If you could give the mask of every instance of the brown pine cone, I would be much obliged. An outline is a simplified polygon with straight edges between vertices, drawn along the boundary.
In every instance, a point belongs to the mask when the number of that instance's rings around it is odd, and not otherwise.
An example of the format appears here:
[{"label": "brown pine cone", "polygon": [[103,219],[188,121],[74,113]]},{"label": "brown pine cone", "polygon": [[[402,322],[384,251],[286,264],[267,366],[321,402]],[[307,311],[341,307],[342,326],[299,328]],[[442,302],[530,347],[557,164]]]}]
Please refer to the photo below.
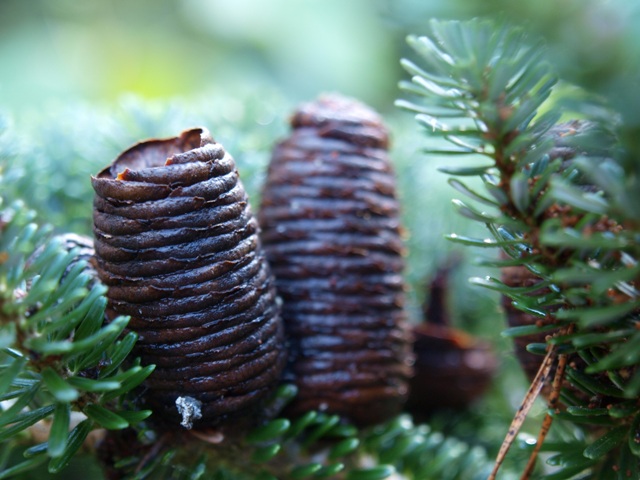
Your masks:
[{"label": "brown pine cone", "polygon": [[299,394],[291,410],[293,415],[314,409],[340,414],[360,424],[377,423],[399,412],[406,399],[412,361],[410,340],[405,326],[403,266],[404,262],[396,184],[387,151],[388,133],[379,116],[366,106],[354,100],[335,95],[329,95],[300,107],[291,120],[293,131],[290,137],[276,146],[268,171],[259,218],[263,232],[262,237],[283,303],[283,316],[291,344],[289,376],[299,386]]},{"label": "brown pine cone", "polygon": [[129,327],[140,336],[133,354],[140,356],[143,364],[155,364],[156,368],[145,384],[144,400],[154,411],[156,420],[205,427],[219,424],[229,417],[247,416],[278,382],[286,360],[283,331],[273,280],[258,238],[258,228],[232,158],[220,144],[214,142],[205,128],[196,128],[169,139],[144,141],[127,150],[92,180],[96,195],[94,202],[94,235],[99,278],[109,287],[107,316],[131,315]]}]

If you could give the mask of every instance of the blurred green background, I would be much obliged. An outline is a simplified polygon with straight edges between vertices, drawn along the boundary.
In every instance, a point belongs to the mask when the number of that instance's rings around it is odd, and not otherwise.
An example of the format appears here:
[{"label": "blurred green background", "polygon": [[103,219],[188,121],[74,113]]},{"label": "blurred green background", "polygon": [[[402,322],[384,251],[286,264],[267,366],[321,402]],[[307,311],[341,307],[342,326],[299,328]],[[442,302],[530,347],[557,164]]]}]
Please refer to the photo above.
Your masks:
[{"label": "blurred green background", "polygon": [[[287,133],[287,119],[297,104],[330,90],[358,98],[383,113],[390,128],[407,233],[410,313],[413,321],[420,321],[420,304],[429,296],[425,288],[435,271],[457,248],[443,238],[448,232],[486,237],[485,229],[454,214],[450,201],[457,196],[437,167],[453,160],[425,157],[420,151],[429,140],[409,116],[392,105],[401,94],[396,83],[405,77],[398,60],[411,55],[405,41],[406,35],[423,33],[430,18],[467,18],[478,15],[500,16],[525,25],[551,43],[551,60],[564,80],[562,90],[582,85],[609,100],[626,117],[628,125],[640,132],[640,95],[620,97],[640,80],[640,2],[628,0],[520,0],[268,0],[0,0],[0,182],[6,202],[20,198],[59,230],[90,234],[92,192],[88,176],[103,168],[132,143],[153,136],[171,136],[192,125],[205,125],[235,158],[256,209],[264,173],[273,144]],[[468,285],[468,276],[494,274],[476,266],[477,260],[497,253],[463,249],[464,262],[454,276],[447,299],[454,324],[490,341],[497,351],[501,366],[491,391],[469,412],[434,417],[432,425],[495,452],[527,385],[511,353],[511,344],[499,335],[505,324],[496,296]],[[530,432],[535,433],[544,408],[542,404],[533,412]]]},{"label": "blurred green background", "polygon": [[125,93],[133,93],[144,98],[190,97],[203,89],[213,88],[228,93],[239,87],[275,86],[297,101],[327,90],[338,90],[383,108],[394,95],[400,72],[397,63],[397,22],[391,17],[382,14],[387,6],[382,2],[359,0],[344,1],[338,0],[310,1],[274,0],[261,2],[246,0],[91,0],[79,2],[71,0],[3,0],[0,4],[0,70],[2,103],[14,109],[37,108],[68,100],[113,101]]},{"label": "blurred green background", "polygon": [[239,88],[274,87],[294,101],[307,99],[322,91],[335,90],[355,96],[381,110],[388,110],[397,93],[396,83],[402,75],[397,59],[406,52],[404,38],[407,33],[420,34],[429,18],[462,18],[483,14],[505,16],[542,33],[561,48],[551,50],[556,62],[573,81],[589,83],[607,93],[620,88],[624,80],[620,72],[632,73],[639,60],[634,55],[640,42],[638,1],[622,0],[509,1],[505,0],[301,0],[82,0],[1,0],[0,5],[0,107],[15,110],[42,108],[79,99],[90,101],[113,101],[130,92],[148,99],[190,97],[206,88],[230,94]]}]

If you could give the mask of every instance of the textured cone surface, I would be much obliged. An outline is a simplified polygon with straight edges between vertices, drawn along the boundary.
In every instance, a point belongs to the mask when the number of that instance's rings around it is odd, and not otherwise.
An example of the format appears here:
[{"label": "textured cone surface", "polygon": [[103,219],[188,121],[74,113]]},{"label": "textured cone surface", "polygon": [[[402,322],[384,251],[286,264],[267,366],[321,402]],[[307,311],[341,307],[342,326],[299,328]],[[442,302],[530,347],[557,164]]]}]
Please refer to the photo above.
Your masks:
[{"label": "textured cone surface", "polygon": [[175,402],[179,397],[196,399],[201,415],[194,425],[204,427],[218,424],[229,418],[253,413],[259,403],[279,381],[286,359],[283,343],[283,327],[275,294],[275,284],[257,235],[258,229],[232,158],[221,146],[213,141],[205,129],[191,129],[175,138],[142,142],[128,150],[91,180],[96,194],[94,205],[94,228],[97,270],[100,278],[109,288],[107,316],[131,315],[129,327],[140,336],[133,354],[140,356],[143,364],[155,364],[156,368],[145,384],[144,400],[155,412],[154,418],[174,424],[181,422]]},{"label": "textured cone surface", "polygon": [[395,195],[395,180],[387,153],[388,134],[378,115],[366,106],[350,99],[332,95],[302,106],[292,117],[292,135],[276,146],[268,171],[259,218],[263,232],[262,237],[283,303],[283,316],[291,344],[289,375],[300,388],[291,414],[317,409],[341,414],[360,424],[377,423],[397,413],[405,402],[411,369],[411,347],[405,326],[403,269],[404,265],[398,202]]}]

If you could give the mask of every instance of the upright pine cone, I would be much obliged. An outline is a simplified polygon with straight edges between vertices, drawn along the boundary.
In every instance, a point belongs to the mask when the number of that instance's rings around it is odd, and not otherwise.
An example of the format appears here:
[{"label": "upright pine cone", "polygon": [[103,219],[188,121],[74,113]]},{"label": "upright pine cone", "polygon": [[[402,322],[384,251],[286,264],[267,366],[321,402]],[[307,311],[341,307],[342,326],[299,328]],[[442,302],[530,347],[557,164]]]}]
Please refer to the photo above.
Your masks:
[{"label": "upright pine cone", "polygon": [[263,230],[262,237],[283,303],[283,316],[291,344],[290,375],[299,387],[299,393],[291,414],[318,409],[347,416],[359,424],[376,423],[397,413],[406,400],[412,361],[410,340],[405,326],[402,240],[395,180],[387,152],[388,133],[379,116],[364,104],[332,94],[300,107],[291,120],[293,131],[290,137],[276,146],[268,172],[259,218]]},{"label": "upright pine cone", "polygon": [[278,381],[287,359],[283,344],[283,328],[275,293],[275,285],[258,238],[258,228],[232,158],[220,144],[214,143],[205,128],[186,130],[177,138],[144,141],[127,150],[92,180],[96,195],[94,202],[94,235],[99,278],[109,287],[107,316],[131,315],[129,327],[140,336],[134,353],[141,357],[143,364],[155,364],[156,368],[146,383],[145,401],[156,413],[155,418],[176,424],[180,419],[185,427],[216,425],[229,416],[243,416],[252,411]]}]

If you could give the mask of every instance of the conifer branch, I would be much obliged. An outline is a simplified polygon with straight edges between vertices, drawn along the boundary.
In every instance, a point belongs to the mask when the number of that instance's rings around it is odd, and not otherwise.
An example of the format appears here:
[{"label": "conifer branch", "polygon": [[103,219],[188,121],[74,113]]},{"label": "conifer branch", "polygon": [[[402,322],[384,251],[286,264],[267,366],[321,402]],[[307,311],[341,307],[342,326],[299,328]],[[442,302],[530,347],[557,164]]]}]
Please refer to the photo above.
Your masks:
[{"label": "conifer branch", "polygon": [[[123,363],[135,342],[135,334],[122,335],[128,319],[121,317],[104,326],[105,288],[91,278],[85,261],[77,258],[77,250],[67,250],[59,237],[50,237],[50,229],[33,223],[35,215],[19,202],[2,210],[0,226],[0,399],[3,403],[0,419],[0,441],[30,444],[23,454],[29,459],[19,465],[21,470],[26,470],[48,460],[48,469],[51,474],[60,471],[80,448],[91,431],[97,428],[120,429],[133,425],[147,417],[152,412],[131,410],[123,400],[124,396],[144,380],[153,368]],[[46,441],[35,444],[29,429],[36,424],[42,425],[48,432]],[[0,472],[0,478],[11,475],[16,465]],[[72,412],[78,412],[79,418],[73,422]]]},{"label": "conifer branch", "polygon": [[[453,203],[460,214],[486,225],[493,239],[468,239],[452,235],[453,240],[470,245],[501,247],[507,260],[491,261],[492,266],[524,269],[525,284],[490,277],[474,281],[512,299],[511,307],[530,323],[510,330],[511,335],[537,333],[539,337],[562,327],[573,332],[549,337],[548,341],[569,359],[568,382],[580,385],[587,398],[574,395],[565,387],[562,397],[567,415],[556,412],[552,415],[580,423],[594,395],[614,411],[619,398],[636,399],[640,390],[639,355],[635,354],[638,340],[638,269],[637,224],[629,193],[638,186],[627,155],[608,130],[594,120],[557,124],[561,114],[547,100],[556,81],[544,60],[544,46],[525,37],[521,30],[481,20],[467,22],[431,22],[428,36],[409,38],[409,43],[418,54],[419,62],[403,61],[413,80],[401,85],[412,99],[398,101],[398,106],[415,112],[417,122],[426,127],[436,153],[450,153],[453,163],[462,158],[482,157],[492,162],[483,166],[447,166],[441,170],[459,177],[478,176],[486,192],[479,192],[457,177],[449,183],[473,200],[493,208],[488,212],[460,199]],[[611,419],[611,430],[582,452],[585,459],[597,459],[604,464],[635,453],[624,449],[623,436],[632,446],[636,433],[628,428],[640,411],[633,409],[626,415]],[[545,346],[530,345],[531,350],[545,351]],[[585,461],[583,469],[592,464]]]}]

